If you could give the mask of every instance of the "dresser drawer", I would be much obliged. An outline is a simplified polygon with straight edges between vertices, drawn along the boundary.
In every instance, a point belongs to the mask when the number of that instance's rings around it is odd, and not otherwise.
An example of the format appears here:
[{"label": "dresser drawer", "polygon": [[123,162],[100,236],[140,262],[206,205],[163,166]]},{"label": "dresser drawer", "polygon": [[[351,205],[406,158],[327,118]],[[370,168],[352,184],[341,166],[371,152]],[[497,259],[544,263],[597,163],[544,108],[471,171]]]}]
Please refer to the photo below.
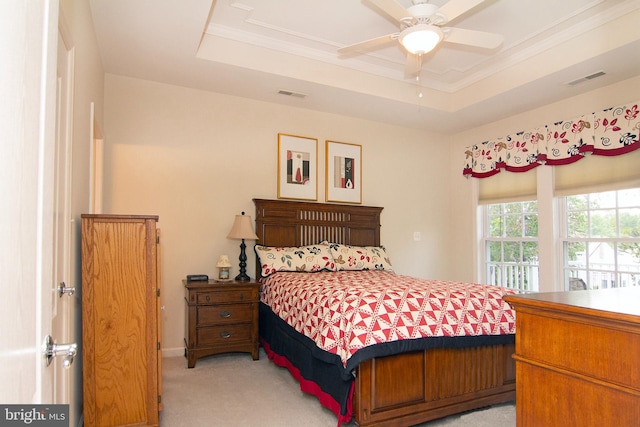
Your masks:
[{"label": "dresser drawer", "polygon": [[197,297],[197,304],[215,304],[233,302],[250,302],[254,300],[252,289],[229,289],[231,290],[203,292],[198,292]]},{"label": "dresser drawer", "polygon": [[198,328],[197,333],[197,346],[220,345],[224,345],[224,343],[228,343],[240,341],[250,342],[252,337],[252,324],[230,324],[228,325],[222,325]]},{"label": "dresser drawer", "polygon": [[[614,328],[613,321],[597,323],[592,320],[591,324],[579,317],[564,316],[564,319],[554,312],[547,316],[547,312],[539,310],[533,314],[525,311],[517,314],[516,325],[519,338],[517,353],[526,359],[550,365],[567,371],[594,378],[598,380],[625,386],[640,391],[640,371],[637,357],[622,357],[633,349],[640,349],[640,334],[638,330],[634,331],[622,328]],[[565,343],[561,346],[549,346],[548,343],[560,343]],[[627,349],[619,354],[614,349]]]},{"label": "dresser drawer", "polygon": [[217,305],[201,306],[197,306],[197,326],[226,323],[251,322],[253,317],[253,304],[215,304]]}]

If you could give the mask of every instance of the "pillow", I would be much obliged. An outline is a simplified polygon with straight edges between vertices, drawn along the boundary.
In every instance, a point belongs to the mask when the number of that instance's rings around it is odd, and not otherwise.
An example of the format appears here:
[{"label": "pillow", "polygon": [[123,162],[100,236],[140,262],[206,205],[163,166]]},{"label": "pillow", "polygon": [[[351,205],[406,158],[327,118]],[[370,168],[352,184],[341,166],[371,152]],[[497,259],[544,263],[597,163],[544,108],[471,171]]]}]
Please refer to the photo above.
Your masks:
[{"label": "pillow", "polygon": [[262,277],[266,277],[272,274],[280,271],[297,272],[316,272],[325,270],[332,271],[336,271],[334,260],[328,244],[324,243],[319,244],[299,247],[271,247],[256,245],[255,249],[261,268],[261,273]]},{"label": "pillow", "polygon": [[352,246],[333,243],[329,243],[337,271],[346,270],[378,270],[393,271],[393,267],[384,247],[368,246]]}]

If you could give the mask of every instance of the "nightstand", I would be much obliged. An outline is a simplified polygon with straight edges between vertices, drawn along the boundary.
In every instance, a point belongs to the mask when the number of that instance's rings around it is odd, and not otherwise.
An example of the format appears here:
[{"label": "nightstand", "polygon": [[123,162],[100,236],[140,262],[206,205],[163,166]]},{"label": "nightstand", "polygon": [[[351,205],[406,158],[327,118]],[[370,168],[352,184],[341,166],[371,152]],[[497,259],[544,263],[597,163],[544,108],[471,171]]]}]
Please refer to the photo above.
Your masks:
[{"label": "nightstand", "polygon": [[194,368],[197,359],[205,356],[230,352],[246,352],[251,353],[253,359],[258,361],[259,355],[258,326],[259,282],[218,282],[213,280],[205,281],[191,281],[183,280],[185,291],[186,313],[185,352],[188,362],[188,368]]}]

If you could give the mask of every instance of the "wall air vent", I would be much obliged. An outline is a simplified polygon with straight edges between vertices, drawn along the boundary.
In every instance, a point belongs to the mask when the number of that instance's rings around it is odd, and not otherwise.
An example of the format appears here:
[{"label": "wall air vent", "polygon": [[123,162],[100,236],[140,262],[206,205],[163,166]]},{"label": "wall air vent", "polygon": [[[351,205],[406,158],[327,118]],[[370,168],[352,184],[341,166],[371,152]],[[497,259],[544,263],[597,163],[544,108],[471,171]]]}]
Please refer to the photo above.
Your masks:
[{"label": "wall air vent", "polygon": [[570,86],[574,86],[587,81],[606,75],[606,73],[605,72],[601,70],[593,73],[589,75],[582,77],[566,83],[566,84]]},{"label": "wall air vent", "polygon": [[304,98],[308,95],[306,94],[297,92],[286,90],[280,89],[278,92],[278,94],[295,97],[300,98]]}]

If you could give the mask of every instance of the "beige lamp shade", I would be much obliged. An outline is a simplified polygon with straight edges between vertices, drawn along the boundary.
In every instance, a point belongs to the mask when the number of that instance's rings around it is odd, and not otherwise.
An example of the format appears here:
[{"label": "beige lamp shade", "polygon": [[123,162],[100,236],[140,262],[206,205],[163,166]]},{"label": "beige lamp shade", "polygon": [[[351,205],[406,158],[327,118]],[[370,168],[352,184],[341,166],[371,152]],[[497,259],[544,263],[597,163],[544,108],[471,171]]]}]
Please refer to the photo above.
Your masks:
[{"label": "beige lamp shade", "polygon": [[245,215],[243,211],[242,215],[236,215],[232,228],[229,233],[227,237],[229,239],[234,239],[257,240],[258,238],[253,229],[251,221],[251,216]]},{"label": "beige lamp shade", "polygon": [[230,275],[231,263],[227,255],[221,255],[218,260],[216,264],[218,271],[218,275],[217,279],[220,281],[226,281],[230,280]]},{"label": "beige lamp shade", "polygon": [[225,267],[228,268],[232,267],[232,265],[229,259],[228,255],[221,255],[218,260],[216,266],[216,267],[221,268]]}]

